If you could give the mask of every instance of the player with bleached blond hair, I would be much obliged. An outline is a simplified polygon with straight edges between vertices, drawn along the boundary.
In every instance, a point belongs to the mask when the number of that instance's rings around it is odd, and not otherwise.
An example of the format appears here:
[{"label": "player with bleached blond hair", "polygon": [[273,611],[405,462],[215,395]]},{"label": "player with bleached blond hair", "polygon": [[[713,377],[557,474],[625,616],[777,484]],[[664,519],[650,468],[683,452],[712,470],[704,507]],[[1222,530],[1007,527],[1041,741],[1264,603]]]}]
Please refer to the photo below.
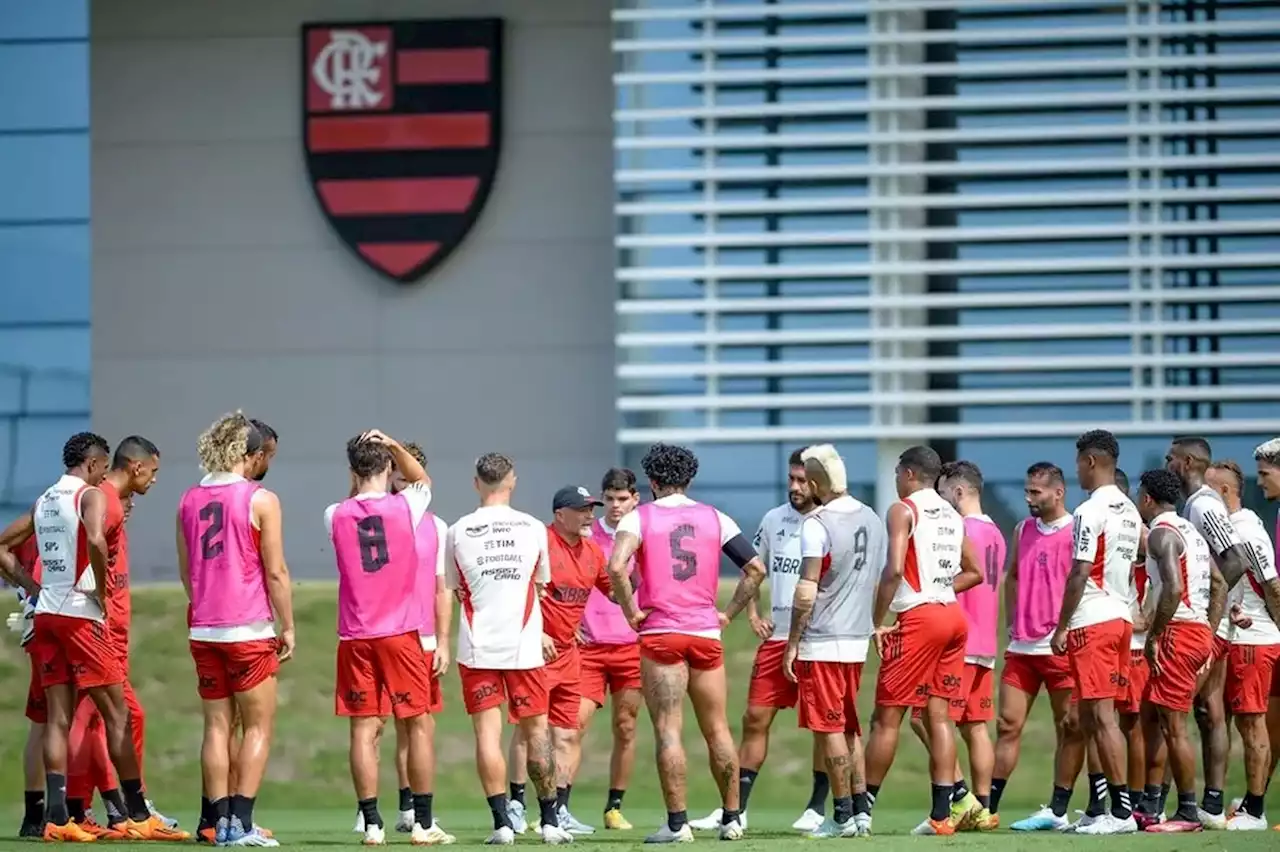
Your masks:
[{"label": "player with bleached blond hair", "polygon": [[864,761],[856,703],[861,674],[874,628],[872,617],[877,581],[887,555],[887,536],[883,522],[871,509],[848,494],[846,464],[833,445],[825,444],[807,448],[801,455],[810,495],[817,508],[802,521],[800,577],[795,586],[790,627],[783,665],[787,677],[799,685],[799,725],[813,732],[822,753],[834,801],[833,815],[811,834],[816,837],[857,836],[871,833],[871,804],[867,795]]}]

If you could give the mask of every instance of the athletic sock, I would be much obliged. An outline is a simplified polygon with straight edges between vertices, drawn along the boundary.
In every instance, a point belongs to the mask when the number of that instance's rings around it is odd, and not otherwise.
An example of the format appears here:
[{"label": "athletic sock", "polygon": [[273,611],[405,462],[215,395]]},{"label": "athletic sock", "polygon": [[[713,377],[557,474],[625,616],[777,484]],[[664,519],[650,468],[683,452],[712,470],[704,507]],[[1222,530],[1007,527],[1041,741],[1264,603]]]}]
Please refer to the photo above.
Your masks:
[{"label": "athletic sock", "polygon": [[954,787],[954,784],[931,784],[932,798],[931,819],[935,821],[945,820],[949,817]]},{"label": "athletic sock", "polygon": [[970,791],[964,779],[960,778],[953,786],[952,802],[958,802],[962,800],[968,795]]},{"label": "athletic sock", "polygon": [[1255,817],[1260,818],[1264,817],[1264,795],[1258,795],[1247,793],[1243,799],[1242,808],[1245,812]]},{"label": "athletic sock", "polygon": [[812,783],[811,796],[806,808],[821,814],[825,814],[825,803],[830,791],[829,777],[826,772],[814,770],[812,774],[813,778]]},{"label": "athletic sock", "polygon": [[745,768],[741,768],[739,772],[740,800],[740,810],[745,811],[747,808],[749,799],[754,783],[758,776],[760,770],[753,770]]},{"label": "athletic sock", "polygon": [[66,791],[66,775],[59,773],[46,773],[46,797],[47,817],[48,821],[56,825],[65,825],[69,819]]},{"label": "athletic sock", "polygon": [[1163,813],[1166,811],[1168,795],[1171,789],[1170,783],[1166,782],[1161,785],[1158,801],[1158,805],[1156,813]]},{"label": "athletic sock", "polygon": [[564,797],[563,805],[568,809],[570,803],[572,791],[572,784],[567,784],[564,789],[565,790]]},{"label": "athletic sock", "polygon": [[367,799],[359,800],[357,804],[364,821],[366,828],[373,826],[383,827],[384,823],[379,811],[377,797]]},{"label": "athletic sock", "polygon": [[874,808],[881,786],[867,784],[866,796],[868,800],[868,812]]},{"label": "athletic sock", "polygon": [[85,809],[85,803],[83,799],[73,797],[66,800],[66,804],[69,818],[79,824],[84,822],[86,814]]},{"label": "athletic sock", "polygon": [[688,823],[687,815],[687,811],[683,810],[682,811],[672,812],[669,811],[667,815],[667,824],[670,831],[674,832],[678,832]]},{"label": "athletic sock", "polygon": [[486,800],[491,811],[493,819],[493,825],[494,831],[503,827],[512,828],[508,812],[508,799],[506,795],[500,793],[492,796],[488,796]]},{"label": "athletic sock", "polygon": [[1054,815],[1058,817],[1064,817],[1067,813],[1071,796],[1073,792],[1071,788],[1067,788],[1055,786],[1052,791],[1050,807]]},{"label": "athletic sock", "polygon": [[1224,809],[1223,802],[1223,790],[1211,788],[1206,788],[1204,794],[1201,806],[1204,811],[1212,815],[1221,815]]},{"label": "athletic sock", "polygon": [[127,817],[128,809],[122,793],[119,789],[101,791],[101,797],[103,801],[106,813],[107,825],[111,826],[124,821]]},{"label": "athletic sock", "polygon": [[215,826],[221,820],[229,820],[231,816],[231,801],[229,797],[211,801],[211,805],[213,818]]},{"label": "athletic sock", "polygon": [[1099,773],[1092,773],[1088,775],[1089,793],[1089,801],[1085,811],[1086,816],[1095,817],[1103,815],[1106,811],[1105,802],[1108,790],[1108,786],[1105,774]]},{"label": "athletic sock", "polygon": [[739,819],[742,810],[731,810],[726,808],[722,808],[721,825],[728,825]]},{"label": "athletic sock", "polygon": [[567,800],[568,796],[567,787],[560,786],[556,790],[556,799],[555,799],[557,810],[562,807],[567,807]]},{"label": "athletic sock", "polygon": [[211,801],[206,796],[201,796],[201,808],[198,826],[198,831],[209,827],[213,827],[216,822],[216,816],[213,810]]},{"label": "athletic sock", "polygon": [[853,817],[854,807],[852,797],[839,797],[834,800],[833,815],[834,822],[838,825],[842,825]]},{"label": "athletic sock", "polygon": [[871,810],[871,803],[867,792],[853,793],[853,812],[856,814],[870,814]]},{"label": "athletic sock", "polygon": [[1194,790],[1185,793],[1179,790],[1178,795],[1178,806],[1174,815],[1174,819],[1190,822],[1198,822],[1198,818],[1196,802],[1196,798]]},{"label": "athletic sock", "polygon": [[26,790],[24,794],[24,825],[42,825],[44,820],[44,807],[45,795],[44,791]]},{"label": "athletic sock", "polygon": [[[144,822],[150,818],[150,812],[147,806],[145,797],[142,791],[142,783],[140,779],[133,779],[127,780],[121,779],[120,788],[123,793],[129,819],[136,822]],[[247,831],[249,826],[245,825]]]},{"label": "athletic sock", "polygon": [[1110,803],[1110,812],[1115,819],[1126,820],[1132,817],[1132,805],[1128,788],[1125,784],[1107,784]]},{"label": "athletic sock", "polygon": [[414,803],[412,791],[410,787],[404,787],[398,789],[399,803],[399,811],[404,812],[413,809]]},{"label": "athletic sock", "polygon": [[540,820],[542,826],[559,826],[558,811],[558,795],[545,799],[539,798]]},{"label": "athletic sock", "polygon": [[1159,805],[1160,787],[1156,785],[1145,785],[1142,794],[1141,798],[1136,809],[1142,813],[1154,816]]},{"label": "athletic sock", "polygon": [[990,801],[988,808],[992,814],[998,813],[999,806],[1001,798],[1007,783],[1007,779],[993,779],[991,788]]},{"label": "athletic sock", "polygon": [[415,823],[425,829],[430,829],[433,824],[433,793],[411,794],[411,806],[414,813]]},{"label": "athletic sock", "polygon": [[620,810],[622,806],[625,790],[611,787],[608,791],[605,809],[606,813],[612,810]]},{"label": "athletic sock", "polygon": [[990,795],[976,794],[974,795],[983,808],[989,811],[991,798]]},{"label": "athletic sock", "polygon": [[525,799],[526,783],[509,783],[509,796],[511,801],[517,802],[523,807],[525,804]]}]

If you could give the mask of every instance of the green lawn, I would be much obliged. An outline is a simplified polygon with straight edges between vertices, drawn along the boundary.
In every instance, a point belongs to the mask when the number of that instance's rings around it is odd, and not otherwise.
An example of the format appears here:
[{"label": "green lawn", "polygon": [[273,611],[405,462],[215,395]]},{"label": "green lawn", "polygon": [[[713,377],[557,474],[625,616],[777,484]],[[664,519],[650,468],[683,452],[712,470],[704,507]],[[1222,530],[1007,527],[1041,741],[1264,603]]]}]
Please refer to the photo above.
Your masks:
[{"label": "green lawn", "polygon": [[[259,816],[288,845],[320,846],[358,843],[350,830],[354,807],[347,764],[347,726],[332,714],[335,645],[335,586],[302,582],[295,593],[299,651],[280,676],[280,708],[268,779],[259,797]],[[200,712],[185,636],[185,601],[177,588],[141,588],[134,591],[133,683],[148,711],[146,769],[148,787],[158,807],[193,827],[198,811]],[[469,721],[463,712],[457,675],[450,671],[445,684],[446,711],[438,718],[436,808],[439,821],[466,845],[479,842],[489,829],[488,816],[475,774]],[[753,793],[748,848],[775,848],[807,798],[810,781],[810,741],[790,713],[782,713],[775,724],[770,756]],[[0,718],[11,720],[0,729],[0,765],[4,765],[0,811],[15,831],[21,814],[21,751],[25,733],[22,715],[28,662],[14,640],[0,643],[0,677],[9,688],[0,693]],[[908,832],[927,811],[929,793],[925,752],[905,730],[901,750],[876,808],[876,835]],[[1045,801],[1051,782],[1053,734],[1046,701],[1041,701],[1027,729],[1021,765],[1000,806],[1006,825]],[[636,842],[664,817],[652,760],[652,737],[642,718],[637,770],[627,797],[626,815],[638,827],[633,833],[603,833],[585,842],[619,846]],[[608,781],[608,715],[598,714],[587,745],[579,779],[573,793],[573,811],[583,819],[597,824]],[[725,634],[734,729],[744,702],[756,640],[742,621]],[[685,740],[690,750],[690,817],[700,817],[717,803],[705,761],[705,751],[690,720]],[[1221,849],[1225,836],[1207,834],[1158,840],[1144,836],[1126,843],[1161,843],[1163,849]],[[1082,841],[1069,837],[1022,837],[1002,830],[998,839],[1003,848],[1050,848]],[[395,786],[390,742],[384,744],[383,812],[395,812]],[[1276,833],[1231,836],[1231,849],[1278,848]],[[875,673],[874,653],[864,677],[862,713],[869,720]],[[940,843],[972,845],[992,842],[990,836],[963,836]],[[905,846],[938,841],[896,838],[891,842]],[[1083,807],[1086,796],[1081,782],[1073,805]],[[0,823],[0,837],[12,830]],[[398,834],[390,842],[408,842]]]}]

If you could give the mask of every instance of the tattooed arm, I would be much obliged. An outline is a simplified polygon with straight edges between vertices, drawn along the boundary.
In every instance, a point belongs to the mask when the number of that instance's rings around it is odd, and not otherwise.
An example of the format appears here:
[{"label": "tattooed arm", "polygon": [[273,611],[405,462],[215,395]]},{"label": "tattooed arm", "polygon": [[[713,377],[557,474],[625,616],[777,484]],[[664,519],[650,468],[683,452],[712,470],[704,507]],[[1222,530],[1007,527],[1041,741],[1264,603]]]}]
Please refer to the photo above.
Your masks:
[{"label": "tattooed arm", "polygon": [[1210,581],[1208,613],[1209,629],[1216,632],[1226,611],[1228,588],[1224,577],[1215,564],[1210,561]]},{"label": "tattooed arm", "polygon": [[628,570],[628,566],[640,543],[639,537],[631,532],[618,529],[607,569],[615,602],[619,604],[624,614],[633,627],[638,626],[643,620],[644,615],[637,606],[634,599],[634,592]]},{"label": "tattooed arm", "polygon": [[1148,553],[1155,559],[1161,580],[1161,590],[1147,634],[1147,659],[1152,659],[1159,638],[1173,618],[1183,589],[1179,562],[1184,549],[1179,536],[1167,529],[1157,529],[1152,531],[1148,539]]}]

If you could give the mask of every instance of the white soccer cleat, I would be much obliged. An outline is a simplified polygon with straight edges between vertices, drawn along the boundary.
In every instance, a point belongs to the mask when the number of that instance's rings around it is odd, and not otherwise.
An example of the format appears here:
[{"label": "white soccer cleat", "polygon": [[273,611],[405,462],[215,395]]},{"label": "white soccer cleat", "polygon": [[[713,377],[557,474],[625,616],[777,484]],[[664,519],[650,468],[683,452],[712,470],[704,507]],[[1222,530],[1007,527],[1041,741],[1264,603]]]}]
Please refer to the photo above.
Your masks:
[{"label": "white soccer cleat", "polygon": [[366,828],[363,833],[364,834],[363,845],[368,846],[381,846],[386,844],[385,830],[383,826],[378,826],[374,825]]},{"label": "white soccer cleat", "polygon": [[513,845],[515,841],[515,834],[512,828],[506,826],[502,826],[494,830],[490,836],[484,841],[484,845]]},{"label": "white soccer cleat", "polygon": [[395,830],[400,833],[412,833],[416,822],[415,811],[412,809],[399,811]]},{"label": "white soccer cleat", "polygon": [[806,809],[798,819],[792,824],[791,828],[796,831],[805,832],[813,832],[822,826],[825,820],[824,815],[812,809]]},{"label": "white soccer cleat", "polygon": [[526,816],[525,806],[517,800],[509,800],[507,806],[507,814],[512,826],[512,831],[516,834],[524,835],[528,829],[528,822]]},{"label": "white soccer cleat", "polygon": [[1268,822],[1265,817],[1256,817],[1240,809],[1226,824],[1226,830],[1231,831],[1264,831],[1268,830]]},{"label": "white soccer cleat", "polygon": [[553,845],[572,843],[575,836],[566,829],[559,826],[541,825],[540,831],[544,844]]},{"label": "white soccer cleat", "polygon": [[359,810],[357,810],[356,822],[352,830],[353,833],[364,834],[366,829],[363,813]]},{"label": "white soccer cleat", "polygon": [[688,823],[682,826],[679,831],[672,831],[664,821],[660,828],[646,837],[644,841],[647,844],[686,843],[694,843],[694,835]]},{"label": "white soccer cleat", "polygon": [[1049,830],[1063,831],[1068,829],[1070,825],[1069,820],[1064,816],[1057,816],[1050,807],[1045,805],[1025,819],[1014,822],[1011,826],[1011,830],[1019,832],[1051,831]]},{"label": "white soccer cleat", "polygon": [[745,829],[740,818],[732,821],[726,824],[722,824],[719,829],[719,839],[722,841],[734,841],[742,839],[745,833]]},{"label": "white soccer cleat", "polygon": [[1079,815],[1079,819],[1064,826],[1059,830],[1065,833],[1077,833],[1081,829],[1092,825],[1097,821],[1102,819],[1105,814],[1101,816],[1092,816],[1087,814],[1082,811],[1077,810],[1075,813]]},{"label": "white soccer cleat", "polygon": [[1126,819],[1119,819],[1108,813],[1094,819],[1087,825],[1083,825],[1077,829],[1076,834],[1093,835],[1111,835],[1137,833],[1138,827],[1135,819],[1131,816]]},{"label": "white soccer cleat", "polygon": [[419,824],[415,822],[410,831],[412,845],[420,846],[451,845],[456,843],[456,837],[446,832],[440,828],[437,822],[433,821],[432,825],[428,828],[424,828]]},{"label": "white soccer cleat", "polygon": [[868,814],[865,831],[861,825],[857,815],[850,817],[845,823],[837,823],[832,819],[824,819],[821,825],[807,833],[807,837],[814,839],[825,839],[841,837],[847,837],[864,836],[869,833],[870,821]]},{"label": "white soccer cleat", "polygon": [[718,829],[722,821],[723,812],[722,808],[716,808],[707,816],[698,820],[692,820],[688,824],[691,829],[699,831],[713,831]]},{"label": "white soccer cleat", "polygon": [[1232,800],[1229,807],[1226,811],[1226,816],[1229,821],[1241,811],[1243,806],[1243,797],[1239,797]]},{"label": "white soccer cleat", "polygon": [[872,832],[872,815],[869,811],[868,813],[854,814],[854,820],[858,830],[854,836],[863,836],[861,837],[871,836]]},{"label": "white soccer cleat", "polygon": [[1197,808],[1197,818],[1204,829],[1209,830],[1226,830],[1227,818],[1225,814],[1211,814],[1201,808]]},{"label": "white soccer cleat", "polygon": [[558,811],[558,821],[561,827],[574,835],[591,835],[595,833],[596,829],[592,826],[583,823],[577,819],[568,811],[567,807],[561,807]]}]

